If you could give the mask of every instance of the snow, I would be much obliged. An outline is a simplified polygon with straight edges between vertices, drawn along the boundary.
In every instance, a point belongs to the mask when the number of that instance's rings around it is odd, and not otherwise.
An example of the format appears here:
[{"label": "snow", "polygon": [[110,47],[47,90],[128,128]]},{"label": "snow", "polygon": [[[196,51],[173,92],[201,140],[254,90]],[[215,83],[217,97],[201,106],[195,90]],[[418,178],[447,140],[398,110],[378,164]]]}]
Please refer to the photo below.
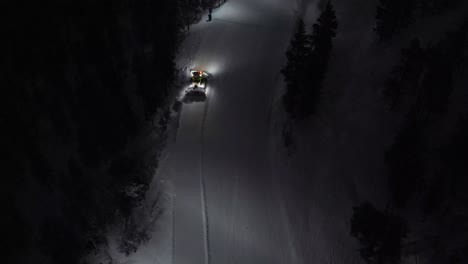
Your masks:
[{"label": "snow", "polygon": [[[182,46],[178,59],[178,67],[185,69],[189,80],[189,69],[206,70],[210,75],[207,90],[208,98],[203,102],[191,102],[184,104],[181,112],[176,138],[167,148],[167,157],[160,165],[152,186],[142,210],[141,219],[148,219],[148,209],[157,192],[162,192],[165,198],[162,205],[165,210],[157,222],[149,241],[128,257],[116,252],[115,237],[110,237],[109,250],[95,258],[95,263],[111,259],[116,263],[290,263],[292,252],[285,210],[278,206],[277,184],[273,184],[272,167],[269,159],[270,143],[269,132],[272,95],[281,79],[279,72],[284,61],[284,56],[295,21],[295,3],[288,0],[231,0],[214,10],[212,22],[202,21],[192,27],[188,36]],[[167,188],[161,190],[160,181],[164,181]]]},{"label": "snow", "polygon": [[[386,185],[386,170],[384,162],[384,152],[392,142],[402,120],[389,112],[382,98],[382,84],[388,77],[392,67],[398,62],[401,48],[408,46],[412,38],[421,37],[423,41],[437,41],[448,30],[460,22],[464,12],[459,10],[447,12],[441,15],[417,22],[399,35],[391,43],[377,44],[373,30],[376,1],[359,0],[355,1],[346,1],[334,0],[338,21],[338,33],[336,37],[324,86],[324,94],[320,104],[318,114],[303,124],[297,126],[294,131],[295,147],[292,154],[289,158],[282,152],[276,154],[278,180],[282,180],[283,195],[294,236],[298,261],[293,263],[362,263],[358,251],[359,246],[354,238],[350,237],[350,222],[352,207],[366,200],[371,201],[378,209],[384,209],[389,200]],[[310,26],[318,17],[319,1],[312,1],[306,8],[304,20]],[[282,109],[275,109],[276,142],[281,140],[281,132],[284,121],[281,117]],[[280,104],[278,98],[276,105]]]},{"label": "snow", "polygon": [[308,26],[315,22],[324,1],[318,0],[295,2],[288,0],[230,0],[213,11],[213,21],[206,22],[207,13],[199,24],[192,26],[177,59],[178,67],[186,70],[188,84],[190,69],[206,70],[210,74],[206,101],[185,103],[180,114],[176,138],[170,143],[148,195],[149,204],[160,190],[164,197],[162,205],[164,210],[154,229],[150,240],[131,256],[125,257],[111,250],[107,254],[119,263],[256,263],[362,263],[359,257],[357,241],[349,235],[349,222],[353,206],[365,200],[371,200],[378,208],[383,208],[388,199],[385,187],[384,149],[391,143],[398,120],[391,119],[381,100],[380,86],[399,56],[399,49],[409,43],[410,36],[400,40],[392,48],[376,45],[373,32],[376,1],[334,1],[339,27],[332,54],[319,115],[297,127],[294,133],[296,145],[291,156],[281,147],[281,131],[285,120],[280,101],[283,85],[280,70],[285,61],[285,53],[298,15],[303,15]]},{"label": "snow", "polygon": [[208,85],[210,93],[206,102],[185,104],[183,108],[176,143],[171,151],[171,161],[167,163],[175,170],[170,179],[174,184],[176,193],[174,230],[175,250],[174,263],[289,263],[292,250],[284,245],[291,241],[286,231],[287,225],[278,204],[269,161],[269,117],[272,95],[279,80],[279,71],[284,60],[284,52],[287,47],[294,22],[294,5],[285,0],[263,1],[232,0],[213,12],[213,21],[201,23],[192,27],[191,32],[182,49],[181,67],[203,69],[211,74]]}]

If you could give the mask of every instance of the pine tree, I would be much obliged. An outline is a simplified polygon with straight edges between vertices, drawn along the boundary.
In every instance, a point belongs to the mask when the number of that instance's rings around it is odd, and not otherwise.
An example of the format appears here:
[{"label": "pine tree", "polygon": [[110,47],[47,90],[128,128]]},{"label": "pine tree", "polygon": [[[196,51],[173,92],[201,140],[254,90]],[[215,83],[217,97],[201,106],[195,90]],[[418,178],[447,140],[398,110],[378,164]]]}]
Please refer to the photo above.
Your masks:
[{"label": "pine tree", "polygon": [[300,118],[304,118],[314,113],[322,91],[322,83],[325,78],[332,45],[333,38],[335,38],[338,25],[335,12],[330,0],[328,1],[325,9],[321,14],[316,23],[312,27],[311,41],[312,51],[308,58],[307,67],[307,89],[303,90],[301,95],[302,103],[299,107]]},{"label": "pine tree", "polygon": [[463,63],[466,59],[465,50],[468,38],[467,32],[468,22],[464,22],[457,31],[449,32],[440,42],[425,49],[421,47],[419,39],[414,39],[409,48],[402,49],[400,62],[392,71],[392,75],[386,82],[384,91],[384,95],[389,102],[392,110],[401,105],[407,108],[414,108],[421,118],[426,118],[433,114],[442,114],[447,110],[450,95],[453,89],[454,75],[458,69],[462,68]]},{"label": "pine tree", "polygon": [[421,113],[427,116],[437,113],[443,113],[448,109],[449,97],[453,89],[453,68],[452,61],[447,57],[445,55],[440,48],[432,47],[428,49],[429,58],[428,60],[427,71],[422,82],[421,93],[421,99],[417,103]]},{"label": "pine tree", "polygon": [[328,1],[325,10],[321,14],[317,21],[312,28],[312,36],[311,36],[314,55],[322,56],[324,59],[322,62],[328,61],[329,54],[332,48],[332,41],[336,36],[336,32],[338,25],[335,12],[331,1]]},{"label": "pine tree", "polygon": [[425,15],[432,15],[443,12],[444,11],[450,8],[452,8],[456,6],[460,1],[461,0],[419,0],[419,10],[420,8],[422,14]]},{"label": "pine tree", "polygon": [[435,46],[428,48],[427,52],[428,56],[426,68],[427,69],[421,84],[421,88],[422,98],[419,104],[422,112],[427,115],[436,114],[442,114],[446,112],[448,108],[450,96],[453,90],[455,74],[462,64],[464,59],[467,42],[467,36],[468,20],[466,20],[457,31],[449,32],[444,39]]},{"label": "pine tree", "polygon": [[292,118],[303,119],[307,117],[314,112],[321,93],[321,84],[324,79],[332,46],[332,40],[336,35],[337,21],[333,5],[328,1],[326,7],[312,28],[312,35],[307,35],[304,23],[300,19],[296,33],[286,54],[288,60],[287,64],[281,71],[285,79],[287,86],[287,90],[283,98],[283,102],[286,110]]},{"label": "pine tree", "polygon": [[[104,231],[122,209],[122,187],[135,182],[149,184],[150,176],[148,171],[154,158],[144,158],[145,147],[138,147],[129,152],[127,142],[133,139],[141,127],[140,102],[135,87],[141,84],[139,91],[148,113],[162,107],[168,86],[175,73],[173,57],[176,51],[180,31],[175,2],[171,0],[151,1],[71,1],[58,10],[45,3],[32,4],[26,8],[14,1],[1,7],[5,9],[6,32],[7,46],[2,55],[8,67],[0,79],[1,92],[0,101],[4,136],[0,143],[6,154],[2,186],[10,187],[3,193],[9,203],[5,206],[10,216],[6,220],[8,230],[2,229],[5,240],[9,242],[5,258],[7,263],[21,263],[27,260],[23,256],[35,256],[50,263],[78,263],[83,255],[95,247],[101,236],[96,231]],[[22,205],[14,202],[19,193],[25,193],[24,200],[33,198],[39,221],[30,221]],[[135,162],[128,165],[129,171],[115,170],[121,174],[111,173],[112,164],[127,165],[118,157],[125,153]],[[56,134],[68,135],[68,142],[57,140]],[[130,75],[130,69],[137,69],[140,75]],[[62,198],[50,204],[50,200],[58,195]],[[71,165],[65,166],[68,159]],[[161,80],[168,81],[161,85]]]},{"label": "pine tree", "polygon": [[400,62],[392,71],[392,76],[386,82],[384,91],[384,95],[390,103],[391,109],[394,109],[402,103],[408,97],[416,97],[424,69],[426,53],[422,48],[418,39],[414,39],[411,43],[410,48],[402,49]]},{"label": "pine tree", "polygon": [[376,25],[375,30],[381,41],[389,39],[400,30],[408,26],[412,22],[416,8],[416,0],[380,0],[379,6],[377,7],[376,18]]},{"label": "pine tree", "polygon": [[385,154],[385,162],[388,167],[389,172],[388,177],[388,181],[394,204],[400,208],[404,207],[410,198],[418,191],[422,191],[425,185],[425,170],[423,160],[426,153],[423,130],[426,127],[424,121],[419,120],[417,111],[414,107],[407,116],[404,126],[396,137],[394,143]]},{"label": "pine tree", "polygon": [[[441,155],[443,163],[443,176],[445,177],[445,181],[449,191],[448,195],[451,200],[449,204],[455,208],[465,208],[464,211],[464,216],[466,220],[468,217],[468,194],[466,191],[468,188],[468,168],[466,165],[468,154],[468,137],[466,136],[468,133],[468,117],[466,116],[458,120],[457,130],[451,138],[449,143],[441,149]],[[459,209],[456,209],[452,211],[457,213]]]},{"label": "pine tree", "polygon": [[409,230],[405,221],[399,216],[387,211],[382,212],[378,210],[369,202],[365,202],[360,205],[353,208],[353,213],[351,221],[351,235],[358,239],[361,245],[360,254],[365,261],[370,264],[397,263],[401,257],[402,240],[407,236]]},{"label": "pine tree", "polygon": [[199,19],[199,14],[201,10],[201,2],[198,0],[180,0],[176,2],[178,5],[179,19],[181,20],[181,24],[186,27],[186,31],[190,29],[190,25],[195,22]]},{"label": "pine tree", "polygon": [[294,118],[296,115],[296,107],[299,102],[298,96],[304,88],[305,80],[305,69],[306,63],[311,51],[310,39],[305,30],[304,22],[300,19],[296,32],[288,50],[286,53],[287,60],[287,64],[281,71],[287,86],[286,92],[283,97],[283,103],[287,112]]}]

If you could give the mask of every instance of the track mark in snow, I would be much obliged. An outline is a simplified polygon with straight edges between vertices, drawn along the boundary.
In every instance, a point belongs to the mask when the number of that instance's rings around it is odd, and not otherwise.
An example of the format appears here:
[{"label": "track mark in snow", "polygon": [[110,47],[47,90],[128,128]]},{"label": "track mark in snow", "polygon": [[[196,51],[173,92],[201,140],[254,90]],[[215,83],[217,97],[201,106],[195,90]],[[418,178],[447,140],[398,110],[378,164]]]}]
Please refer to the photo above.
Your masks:
[{"label": "track mark in snow", "polygon": [[209,100],[209,95],[208,93],[205,105],[201,127],[200,150],[200,182],[201,190],[202,210],[202,214],[204,226],[204,230],[205,252],[205,260],[207,264],[211,264],[211,251],[210,246],[209,227],[209,223],[207,203],[206,182],[205,183],[203,160],[204,162],[204,134],[205,130],[206,118],[208,112]]},{"label": "track mark in snow", "polygon": [[171,250],[171,263],[174,263],[175,255],[175,217],[175,203],[176,195],[174,194],[175,195],[171,196],[172,215],[172,229]]}]

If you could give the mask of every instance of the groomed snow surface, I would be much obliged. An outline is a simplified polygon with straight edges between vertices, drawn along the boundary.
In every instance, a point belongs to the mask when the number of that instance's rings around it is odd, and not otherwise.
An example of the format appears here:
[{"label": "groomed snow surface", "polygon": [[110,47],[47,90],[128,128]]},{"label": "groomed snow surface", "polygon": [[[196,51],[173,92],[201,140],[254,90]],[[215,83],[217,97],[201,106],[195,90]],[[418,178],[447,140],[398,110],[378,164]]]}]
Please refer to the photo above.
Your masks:
[{"label": "groomed snow surface", "polygon": [[291,263],[294,251],[289,242],[293,240],[288,230],[289,224],[284,210],[280,208],[277,187],[274,182],[270,157],[270,112],[274,93],[277,85],[281,80],[279,73],[294,24],[296,3],[285,0],[231,0],[214,11],[211,23],[203,21],[193,27],[181,50],[179,66],[204,70],[212,75],[208,81],[208,97],[206,101],[184,104],[180,119],[176,142],[171,148],[171,157],[162,170],[173,171],[167,174],[175,189],[174,228],[174,263]]},{"label": "groomed snow surface", "polygon": [[[362,263],[359,257],[357,241],[349,235],[349,222],[353,206],[365,200],[369,200],[382,209],[388,199],[385,189],[384,151],[391,142],[398,122],[389,117],[381,98],[381,86],[391,68],[398,60],[400,48],[408,44],[413,35],[404,36],[396,40],[392,48],[375,44],[373,31],[376,1],[333,1],[337,14],[339,27],[333,50],[319,114],[294,130],[295,145],[289,153],[282,147],[281,134],[285,119],[280,100],[284,87],[280,70],[285,63],[285,54],[298,17],[303,15],[309,29],[326,1],[312,0],[302,2],[293,0],[230,0],[213,11],[213,21],[206,22],[207,13],[198,24],[192,26],[178,56],[178,67],[186,70],[188,86],[189,70],[193,68],[206,70],[210,75],[206,100],[184,103],[177,129],[167,148],[144,205],[136,213],[142,225],[151,226],[151,238],[134,253],[127,257],[116,251],[115,234],[109,238],[109,247],[96,257],[94,262],[195,264],[202,263],[231,264],[318,263]],[[150,213],[159,192],[163,214],[157,219]]]}]

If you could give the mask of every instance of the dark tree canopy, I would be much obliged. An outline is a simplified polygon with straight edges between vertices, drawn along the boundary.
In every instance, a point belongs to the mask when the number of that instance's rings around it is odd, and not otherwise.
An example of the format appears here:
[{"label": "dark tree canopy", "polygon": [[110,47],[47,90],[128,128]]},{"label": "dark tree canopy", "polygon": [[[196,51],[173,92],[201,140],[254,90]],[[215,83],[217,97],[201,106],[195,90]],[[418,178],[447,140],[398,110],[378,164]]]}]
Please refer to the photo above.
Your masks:
[{"label": "dark tree canopy", "polygon": [[286,53],[287,63],[281,72],[283,74],[287,89],[283,98],[283,102],[286,110],[291,116],[296,116],[296,108],[300,101],[299,97],[301,93],[305,88],[306,82],[307,59],[309,58],[311,51],[310,39],[306,32],[304,22],[300,19],[296,32],[288,50]]},{"label": "dark tree canopy", "polygon": [[312,27],[312,34],[307,34],[302,20],[300,21],[295,35],[286,54],[288,60],[287,64],[282,71],[287,87],[286,93],[283,97],[283,102],[286,110],[293,119],[304,119],[314,113],[320,97],[322,88],[322,83],[325,78],[332,45],[332,40],[336,36],[337,22],[335,12],[330,1],[328,1],[326,7]]},{"label": "dark tree canopy", "polygon": [[445,113],[449,104],[449,100],[453,89],[455,77],[462,67],[464,61],[466,61],[466,57],[464,49],[467,43],[467,32],[466,30],[468,23],[465,22],[455,31],[447,33],[446,36],[435,45],[430,45],[426,48],[423,48],[419,40],[415,38],[408,48],[402,49],[400,63],[393,68],[391,76],[385,83],[384,95],[388,101],[392,110],[396,110],[400,108],[407,110],[411,108],[417,112],[419,119],[426,119],[436,114],[441,115]]},{"label": "dark tree canopy", "polygon": [[369,202],[365,202],[360,205],[353,208],[353,215],[351,221],[351,235],[358,239],[361,245],[360,253],[362,258],[369,264],[375,264],[398,263],[401,257],[402,242],[406,237],[409,231],[405,221],[400,217],[387,211],[382,212],[377,209]]},{"label": "dark tree canopy", "polygon": [[[468,208],[468,194],[466,191],[468,187],[468,178],[465,176],[468,175],[468,168],[466,164],[468,156],[468,137],[466,136],[468,132],[468,117],[463,117],[458,123],[457,131],[455,133],[448,144],[441,149],[441,155],[444,165],[441,173],[445,178],[447,185],[447,195],[452,199],[452,204],[449,205],[455,208],[460,207]],[[468,213],[458,212],[454,209],[454,213],[458,213],[468,220]]]},{"label": "dark tree canopy", "polygon": [[457,6],[457,4],[461,2],[460,0],[420,0],[419,2],[418,0],[419,7],[423,15],[432,15],[437,14],[446,10],[450,8],[453,8]]},{"label": "dark tree canopy", "polygon": [[[410,252],[418,247],[416,254],[430,259],[435,263],[463,263],[467,256],[465,252],[468,244],[466,223],[468,218],[467,210],[468,198],[465,191],[468,187],[466,163],[468,157],[466,135],[468,126],[465,118],[461,119],[457,127],[449,120],[457,118],[461,111],[466,114],[467,108],[456,103],[461,98],[454,98],[452,91],[459,93],[464,89],[458,85],[466,81],[466,55],[468,50],[467,39],[467,19],[457,30],[448,32],[439,42],[423,47],[418,40],[413,40],[410,47],[402,50],[400,64],[393,69],[392,76],[387,82],[385,94],[391,105],[393,110],[400,110],[405,116],[403,124],[385,155],[385,161],[388,168],[388,180],[391,197],[390,204],[407,217],[413,224],[418,225],[418,229],[412,237],[413,241],[407,248]],[[419,225],[434,227],[429,230],[419,227]],[[441,126],[447,126],[442,131]]]},{"label": "dark tree canopy", "polygon": [[317,21],[312,27],[312,33],[311,37],[313,49],[315,55],[319,55],[324,57],[328,57],[330,52],[332,48],[332,41],[336,36],[336,31],[338,26],[335,11],[331,1],[328,1],[326,6],[324,10],[321,14]]},{"label": "dark tree canopy", "polygon": [[425,52],[422,48],[419,39],[414,39],[411,43],[410,48],[402,49],[400,63],[393,69],[391,78],[387,79],[384,95],[389,99],[391,108],[394,109],[400,105],[407,97],[415,98],[418,92],[417,88],[420,84],[424,68],[424,64],[426,60],[425,56],[426,56]]},{"label": "dark tree canopy", "polygon": [[[133,1],[80,1],[70,0],[63,3],[55,1],[7,1],[2,4],[1,30],[3,42],[0,84],[0,116],[2,156],[2,204],[7,213],[6,224],[1,225],[6,245],[6,254],[2,257],[5,263],[48,263],[77,263],[83,254],[91,252],[104,242],[106,226],[118,215],[126,216],[134,205],[140,202],[153,174],[157,154],[141,149],[128,151],[128,144],[138,138],[153,119],[159,120],[158,135],[164,132],[164,126],[167,121],[167,96],[177,72],[173,60],[181,38],[183,24],[179,17],[186,15],[181,8],[183,0]],[[130,196],[124,191],[130,186],[140,186],[138,195]],[[201,11],[198,0],[195,10]]]},{"label": "dark tree canopy", "polygon": [[389,39],[396,33],[410,24],[413,20],[415,11],[417,4],[416,0],[380,0],[377,8],[376,17],[376,25],[375,30],[380,40],[385,40]]},{"label": "dark tree canopy", "polygon": [[389,172],[389,185],[393,200],[397,207],[403,207],[412,196],[418,191],[422,190],[424,183],[424,175],[425,171],[423,162],[425,153],[426,152],[423,131],[425,127],[423,122],[417,119],[417,116],[413,110],[407,117],[404,126],[396,137],[394,142],[390,148],[385,154],[385,159]]},{"label": "dark tree canopy", "polygon": [[413,21],[422,16],[428,15],[432,15],[451,9],[456,8],[462,2],[459,0],[380,0],[377,7],[375,19],[376,19],[376,25],[374,29],[380,41],[384,41],[392,39],[397,34],[409,26]]},{"label": "dark tree canopy", "polygon": [[307,88],[302,91],[301,97],[304,98],[302,103],[299,106],[299,118],[303,119],[316,112],[317,105],[320,99],[322,92],[322,84],[325,78],[328,67],[328,63],[332,47],[332,42],[336,35],[336,31],[338,26],[334,8],[330,0],[328,1],[326,7],[316,22],[312,27],[311,41],[312,51],[308,59],[307,74]]}]

